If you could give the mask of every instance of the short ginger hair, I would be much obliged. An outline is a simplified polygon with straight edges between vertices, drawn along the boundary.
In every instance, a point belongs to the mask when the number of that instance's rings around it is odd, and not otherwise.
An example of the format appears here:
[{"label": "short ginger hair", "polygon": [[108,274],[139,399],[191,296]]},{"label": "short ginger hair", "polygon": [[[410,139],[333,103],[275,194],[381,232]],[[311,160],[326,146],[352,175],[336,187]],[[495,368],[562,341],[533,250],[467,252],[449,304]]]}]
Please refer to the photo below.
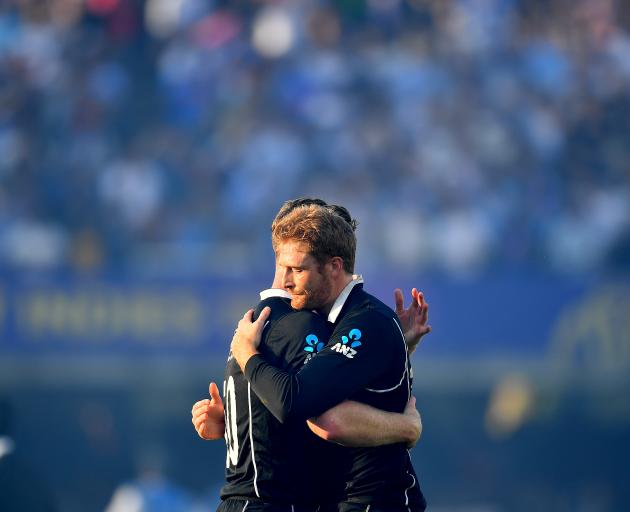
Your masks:
[{"label": "short ginger hair", "polygon": [[354,270],[356,249],[356,237],[354,231],[355,221],[350,222],[330,207],[317,204],[305,204],[291,209],[282,216],[277,216],[272,226],[272,245],[276,253],[280,243],[291,241],[303,242],[308,246],[309,252],[319,264],[324,264],[333,257],[340,257],[343,261],[343,267],[345,272],[352,274]]}]

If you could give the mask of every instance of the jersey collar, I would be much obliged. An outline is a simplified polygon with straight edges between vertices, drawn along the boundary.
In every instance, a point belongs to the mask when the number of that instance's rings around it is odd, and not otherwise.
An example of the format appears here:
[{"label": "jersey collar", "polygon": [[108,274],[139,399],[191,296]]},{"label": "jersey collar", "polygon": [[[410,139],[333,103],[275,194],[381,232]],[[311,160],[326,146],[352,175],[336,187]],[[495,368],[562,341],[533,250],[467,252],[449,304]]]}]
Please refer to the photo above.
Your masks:
[{"label": "jersey collar", "polygon": [[285,290],[281,289],[277,289],[271,288],[272,289],[267,289],[261,292],[260,293],[260,300],[264,300],[273,297],[277,297],[291,299],[291,295]]},{"label": "jersey collar", "polygon": [[339,315],[346,301],[352,290],[356,285],[365,283],[361,275],[353,275],[352,281],[344,288],[335,301],[328,316],[328,321],[334,324],[336,322]]}]

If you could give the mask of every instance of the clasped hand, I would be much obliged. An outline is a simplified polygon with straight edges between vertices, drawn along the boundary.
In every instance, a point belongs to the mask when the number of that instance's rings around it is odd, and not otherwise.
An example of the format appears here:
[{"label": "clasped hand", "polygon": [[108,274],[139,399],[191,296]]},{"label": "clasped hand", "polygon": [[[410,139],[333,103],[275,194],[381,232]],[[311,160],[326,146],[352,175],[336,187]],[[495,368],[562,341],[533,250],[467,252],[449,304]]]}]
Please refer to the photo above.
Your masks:
[{"label": "clasped hand", "polygon": [[261,341],[262,331],[271,312],[270,307],[265,307],[255,321],[252,321],[254,310],[248,310],[238,324],[237,328],[234,333],[231,343],[231,353],[243,372],[249,358],[258,353],[258,347]]}]

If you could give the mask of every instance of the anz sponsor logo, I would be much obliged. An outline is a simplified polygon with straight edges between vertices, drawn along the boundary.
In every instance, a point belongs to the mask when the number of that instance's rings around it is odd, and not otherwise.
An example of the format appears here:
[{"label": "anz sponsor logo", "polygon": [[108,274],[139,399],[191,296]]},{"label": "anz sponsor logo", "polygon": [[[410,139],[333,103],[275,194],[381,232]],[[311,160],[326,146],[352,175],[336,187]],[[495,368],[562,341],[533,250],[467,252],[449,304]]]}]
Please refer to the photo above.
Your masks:
[{"label": "anz sponsor logo", "polygon": [[304,362],[304,364],[308,363],[313,356],[320,351],[321,351],[325,344],[321,341],[318,338],[315,334],[310,334],[305,338],[306,342],[306,345],[303,350],[308,353],[308,354]]},{"label": "anz sponsor logo", "polygon": [[348,336],[341,336],[341,342],[336,343],[332,348],[332,350],[342,354],[351,359],[355,356],[357,352],[357,348],[363,344],[359,341],[362,335],[361,331],[358,329],[352,329],[348,334]]}]

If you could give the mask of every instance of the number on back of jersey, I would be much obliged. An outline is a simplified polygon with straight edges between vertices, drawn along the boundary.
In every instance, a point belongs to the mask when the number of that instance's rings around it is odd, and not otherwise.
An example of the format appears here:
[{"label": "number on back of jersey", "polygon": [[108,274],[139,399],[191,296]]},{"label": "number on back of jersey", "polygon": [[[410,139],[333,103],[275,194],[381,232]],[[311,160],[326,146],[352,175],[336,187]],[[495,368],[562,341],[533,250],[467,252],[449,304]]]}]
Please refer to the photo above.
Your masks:
[{"label": "number on back of jersey", "polygon": [[226,467],[236,466],[238,461],[239,445],[237,431],[237,425],[236,402],[234,378],[230,376],[226,384],[224,380],[225,419],[225,436],[227,452],[226,459]]}]

